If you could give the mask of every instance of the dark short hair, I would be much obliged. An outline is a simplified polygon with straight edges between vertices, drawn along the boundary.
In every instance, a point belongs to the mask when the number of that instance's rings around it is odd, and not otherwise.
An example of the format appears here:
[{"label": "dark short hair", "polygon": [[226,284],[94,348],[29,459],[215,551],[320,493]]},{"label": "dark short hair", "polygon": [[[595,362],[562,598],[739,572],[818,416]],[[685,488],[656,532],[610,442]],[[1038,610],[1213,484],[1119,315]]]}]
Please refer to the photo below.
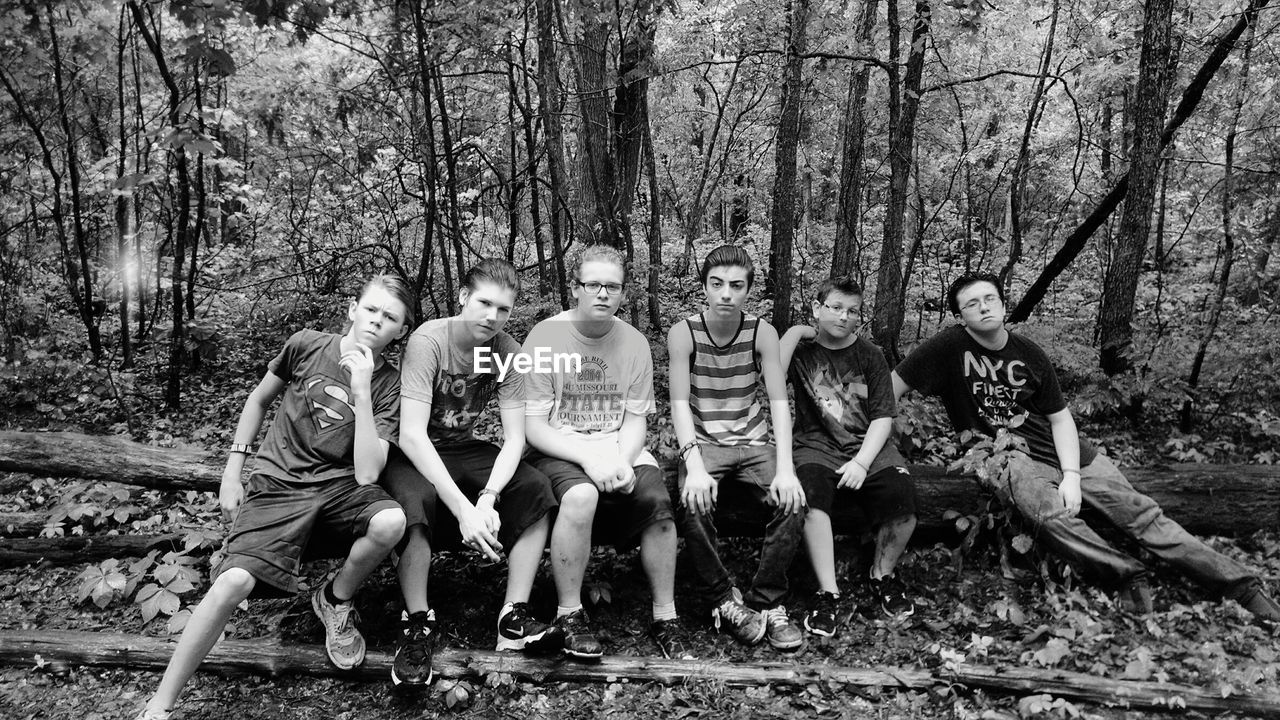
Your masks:
[{"label": "dark short hair", "polygon": [[583,248],[579,253],[575,265],[575,274],[580,281],[582,266],[588,262],[607,262],[615,264],[623,270],[623,280],[624,286],[629,275],[627,264],[624,256],[617,248],[602,244],[593,244]]},{"label": "dark short hair", "polygon": [[521,285],[518,273],[512,264],[501,258],[485,258],[470,268],[462,279],[462,284],[470,291],[475,291],[482,282],[490,283],[513,291],[518,296],[521,290]]},{"label": "dark short hair", "polygon": [[824,303],[832,291],[848,295],[864,296],[863,289],[852,277],[848,275],[826,279],[817,285],[813,296],[818,303]]},{"label": "dark short hair", "polygon": [[741,267],[747,269],[747,283],[749,288],[753,283],[755,270],[753,261],[749,253],[740,246],[726,244],[713,249],[706,257],[702,265],[700,276],[701,282],[704,286],[712,269],[716,267]]},{"label": "dark short hair", "polygon": [[960,309],[957,298],[960,292],[972,285],[982,282],[988,282],[994,286],[1002,303],[1006,300],[1004,290],[999,279],[995,274],[987,272],[967,272],[956,278],[950,285],[947,292],[947,301],[949,310],[955,315],[960,315]]}]

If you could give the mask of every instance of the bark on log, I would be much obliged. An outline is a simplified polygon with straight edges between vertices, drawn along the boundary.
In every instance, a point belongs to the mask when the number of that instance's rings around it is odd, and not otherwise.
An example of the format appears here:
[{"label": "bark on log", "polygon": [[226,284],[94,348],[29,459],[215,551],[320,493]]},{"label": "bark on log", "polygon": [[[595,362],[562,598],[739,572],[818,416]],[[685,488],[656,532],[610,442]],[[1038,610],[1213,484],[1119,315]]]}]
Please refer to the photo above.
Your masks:
[{"label": "bark on log", "polygon": [[35,535],[43,529],[49,516],[49,513],[35,512],[0,512],[0,536],[7,537],[23,537]]},{"label": "bark on log", "polygon": [[143,557],[151,550],[158,549],[164,552],[183,549],[182,536],[175,534],[138,536],[118,535],[75,536],[54,538],[0,539],[0,568],[33,564],[43,562],[55,565],[65,565],[94,562],[109,558]]},{"label": "bark on log", "polygon": [[[208,464],[213,453],[184,449],[153,448],[116,437],[61,433],[0,432],[0,469],[49,476],[111,481],[160,489],[217,491],[222,467]],[[1167,514],[1195,534],[1241,536],[1261,530],[1280,530],[1280,466],[1178,464],[1165,468],[1129,468],[1124,471],[1134,486],[1159,502]],[[919,502],[918,541],[928,542],[948,536],[951,523],[942,521],[942,513],[949,509],[965,514],[981,514],[990,496],[975,478],[951,474],[937,467],[912,466]],[[760,536],[760,523],[727,508],[718,525],[722,536]],[[840,507],[833,514],[833,526],[839,534],[859,534],[865,525],[857,513]],[[674,467],[668,467],[666,474],[672,484],[675,477]]]},{"label": "bark on log", "polygon": [[[482,650],[439,649],[432,664],[440,677],[482,680],[488,673],[506,673],[531,682],[616,682],[622,680],[671,684],[702,679],[734,686],[791,685],[834,682],[856,687],[925,688],[945,684],[1016,695],[1046,693],[1062,698],[1141,709],[1170,710],[1176,707],[1214,713],[1233,712],[1280,719],[1280,694],[1235,695],[1223,698],[1219,692],[1175,684],[1111,679],[1060,670],[962,664],[953,671],[879,666],[865,668],[805,664],[801,662],[735,663],[610,655],[593,664]],[[172,641],[128,634],[47,630],[43,631],[0,631],[0,663],[23,667],[34,666],[36,657],[70,664],[162,670],[175,649]],[[352,672],[341,672],[328,663],[323,646],[287,644],[265,640],[225,640],[214,647],[201,667],[205,672],[275,676],[290,674],[339,677],[385,683],[393,657],[387,652],[370,650],[362,667]]]}]

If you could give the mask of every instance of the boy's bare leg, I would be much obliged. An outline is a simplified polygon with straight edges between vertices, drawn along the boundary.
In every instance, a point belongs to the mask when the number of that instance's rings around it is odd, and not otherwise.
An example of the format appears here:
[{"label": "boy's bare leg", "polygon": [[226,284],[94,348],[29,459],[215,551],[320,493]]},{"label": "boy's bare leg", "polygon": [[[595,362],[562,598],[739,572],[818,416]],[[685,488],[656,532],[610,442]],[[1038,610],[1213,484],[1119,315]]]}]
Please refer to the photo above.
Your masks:
[{"label": "boy's bare leg", "polygon": [[249,596],[256,584],[255,578],[243,568],[232,567],[218,577],[192,613],[158,687],[146,707],[156,710],[169,710],[174,706],[187,682],[215,644],[235,608]]},{"label": "boy's bare leg", "polygon": [[591,547],[591,533],[599,495],[594,485],[582,484],[570,488],[561,499],[558,515],[551,533],[552,570],[556,586],[559,606],[574,607],[581,605],[581,590]]},{"label": "boy's bare leg", "polygon": [[530,597],[540,561],[546,544],[550,526],[550,513],[546,513],[525,531],[515,543],[508,553],[508,572],[507,585],[504,603],[527,602]]},{"label": "boy's bare leg", "polygon": [[677,550],[677,536],[674,520],[665,520],[646,527],[641,535],[640,552],[642,565],[648,578],[655,606],[674,603],[674,591]]},{"label": "boy's bare leg", "polygon": [[833,532],[830,518],[827,513],[817,509],[810,509],[806,517],[803,533],[808,556],[821,591],[839,595],[835,566]]},{"label": "boy's bare leg", "polygon": [[917,524],[916,515],[908,515],[887,521],[877,531],[875,557],[870,573],[872,578],[879,579],[893,574],[896,564],[906,547]]},{"label": "boy's bare leg", "polygon": [[384,509],[371,518],[366,533],[356,540],[342,567],[332,581],[332,592],[338,599],[347,600],[352,598],[360,586],[382,560],[386,558],[401,538],[405,529],[406,519],[402,509]]},{"label": "boy's bare leg", "polygon": [[429,609],[428,598],[428,586],[432,552],[425,529],[421,524],[407,530],[408,542],[400,555],[397,572],[406,610],[410,613],[425,612]]}]

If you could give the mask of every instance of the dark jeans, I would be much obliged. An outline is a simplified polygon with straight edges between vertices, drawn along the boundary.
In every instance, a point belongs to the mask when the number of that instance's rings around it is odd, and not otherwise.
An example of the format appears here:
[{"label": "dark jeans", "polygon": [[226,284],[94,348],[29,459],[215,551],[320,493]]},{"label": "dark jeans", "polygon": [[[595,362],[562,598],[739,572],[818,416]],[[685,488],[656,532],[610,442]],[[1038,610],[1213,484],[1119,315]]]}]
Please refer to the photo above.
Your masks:
[{"label": "dark jeans", "polygon": [[[788,592],[788,571],[797,550],[802,542],[805,513],[785,513],[768,503],[768,490],[775,475],[775,450],[773,446],[724,446],[701,444],[700,453],[708,473],[719,482],[718,507],[727,504],[761,512],[761,520],[768,518],[757,571],[743,597],[746,604],[755,609],[771,608],[780,604]],[[696,575],[695,587],[703,600],[717,605],[729,597],[735,584],[718,553],[714,513],[701,514],[682,506],[680,516],[687,557]],[[680,481],[682,489],[686,470],[681,463]]]}]

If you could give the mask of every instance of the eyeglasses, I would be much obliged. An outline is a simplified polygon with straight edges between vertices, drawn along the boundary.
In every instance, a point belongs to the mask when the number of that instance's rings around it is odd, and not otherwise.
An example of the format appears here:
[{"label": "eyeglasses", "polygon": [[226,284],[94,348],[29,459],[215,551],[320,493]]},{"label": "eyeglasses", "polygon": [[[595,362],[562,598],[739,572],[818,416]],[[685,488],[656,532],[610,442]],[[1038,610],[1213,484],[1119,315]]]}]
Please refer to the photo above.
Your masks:
[{"label": "eyeglasses", "polygon": [[591,295],[598,295],[602,287],[609,296],[615,296],[621,293],[624,288],[623,284],[613,283],[585,282],[578,281],[577,284],[587,293]]},{"label": "eyeglasses", "polygon": [[846,318],[853,317],[857,310],[856,308],[847,308],[825,304],[821,306],[837,317],[842,318]]},{"label": "eyeglasses", "polygon": [[961,311],[966,311],[976,309],[982,304],[993,307],[1002,304],[1001,298],[995,294],[990,294],[979,298],[975,298],[961,306]]}]

